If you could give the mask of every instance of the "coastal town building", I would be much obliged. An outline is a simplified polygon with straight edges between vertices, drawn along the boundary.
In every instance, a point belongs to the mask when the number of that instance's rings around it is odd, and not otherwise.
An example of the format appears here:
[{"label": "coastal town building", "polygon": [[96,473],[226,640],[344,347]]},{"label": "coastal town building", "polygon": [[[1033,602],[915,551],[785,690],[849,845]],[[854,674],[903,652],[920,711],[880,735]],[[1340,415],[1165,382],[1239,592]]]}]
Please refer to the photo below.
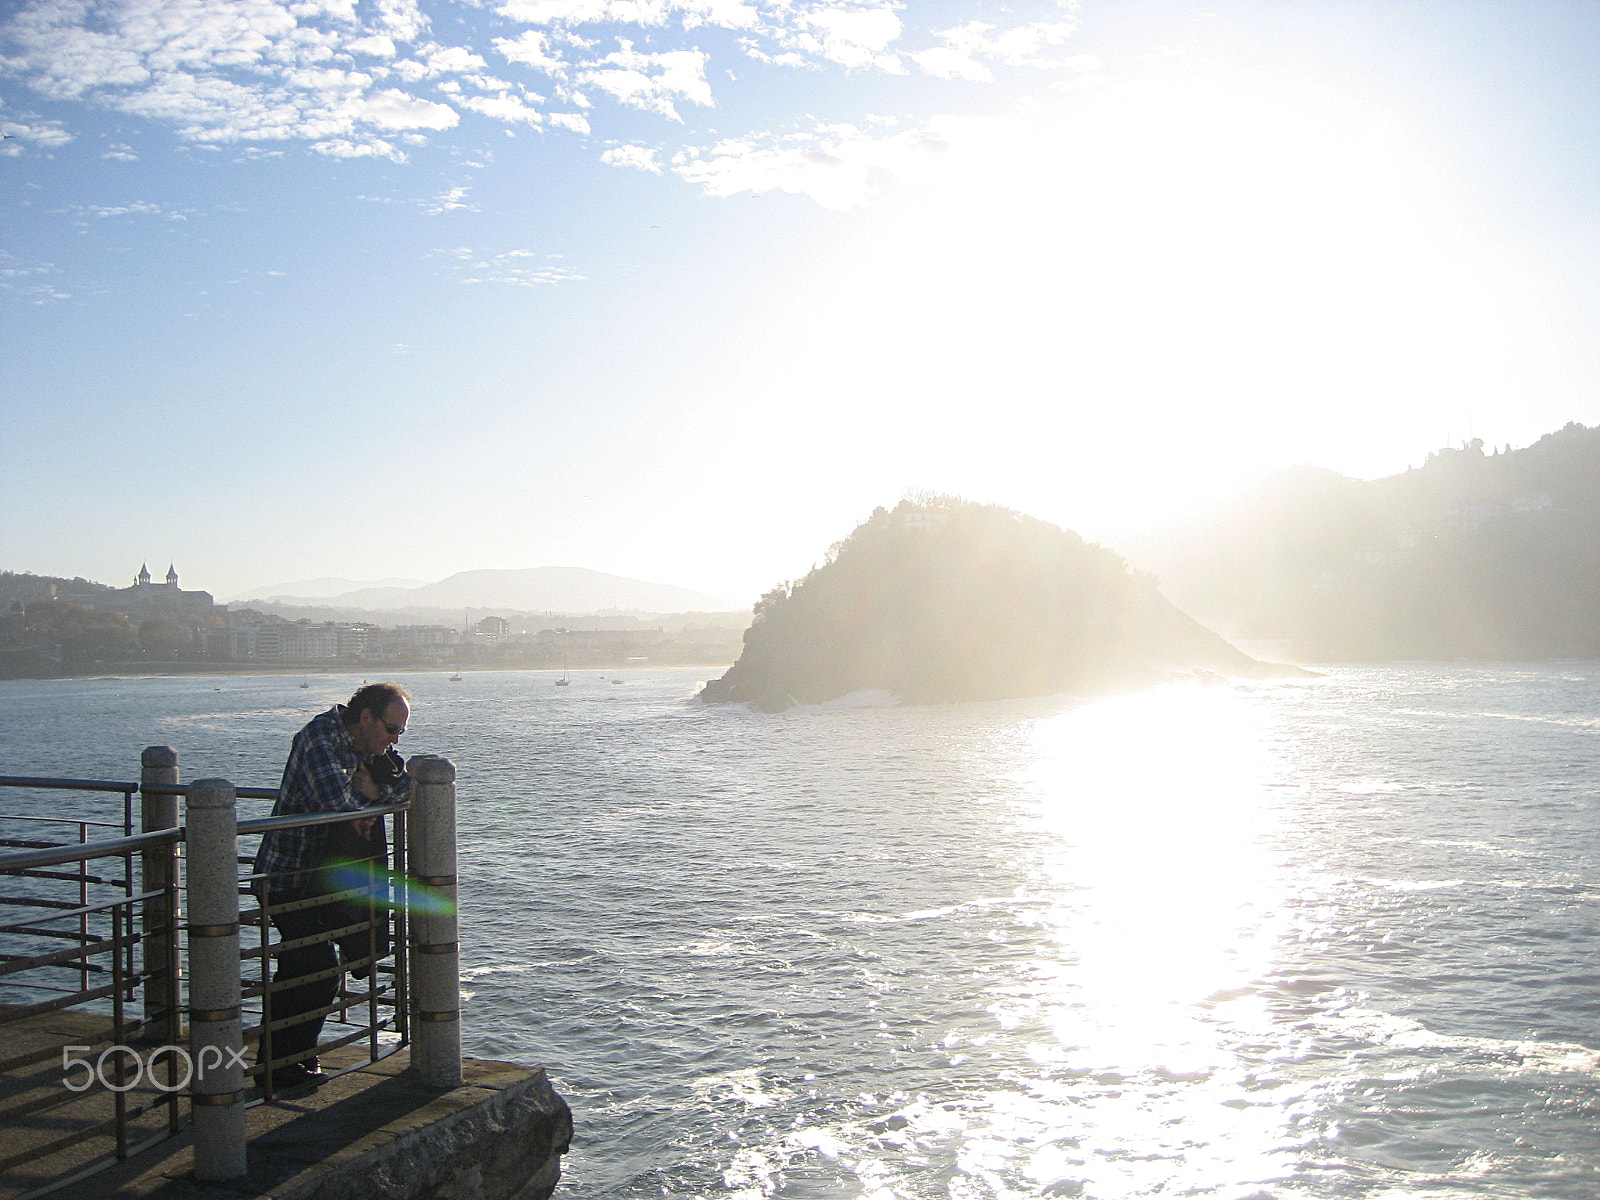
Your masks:
[{"label": "coastal town building", "polygon": [[0,572],[0,676],[49,673],[62,669],[152,662],[287,667],[360,663],[378,668],[491,666],[516,669],[731,661],[738,653],[743,625],[737,618],[666,630],[659,625],[642,629],[636,617],[608,613],[582,619],[589,628],[538,628],[554,614],[489,613],[474,620],[467,613],[459,625],[413,624],[386,627],[360,620],[318,620],[284,611],[216,603],[209,592],[182,589],[175,562],[159,580],[144,563],[128,588],[116,588],[88,581]]},{"label": "coastal town building", "polygon": [[473,626],[471,637],[475,644],[493,644],[509,636],[511,631],[510,622],[503,617],[492,615],[482,619]]},{"label": "coastal town building", "polygon": [[[170,565],[163,582],[154,582],[146,564],[142,566],[130,587],[92,595],[90,607],[121,613],[136,624],[145,619],[164,618],[179,624],[202,620],[216,607],[212,595],[204,591],[185,591],[179,585],[179,577],[174,564]],[[63,601],[74,602],[73,597],[69,594],[59,596]]]}]

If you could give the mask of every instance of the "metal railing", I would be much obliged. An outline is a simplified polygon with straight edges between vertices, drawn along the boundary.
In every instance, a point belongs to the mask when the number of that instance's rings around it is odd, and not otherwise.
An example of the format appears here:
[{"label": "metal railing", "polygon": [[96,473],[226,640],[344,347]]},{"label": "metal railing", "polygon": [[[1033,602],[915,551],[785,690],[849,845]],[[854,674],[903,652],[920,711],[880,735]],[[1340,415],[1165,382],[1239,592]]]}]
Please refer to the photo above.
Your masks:
[{"label": "metal railing", "polygon": [[[243,1029],[244,1042],[257,1045],[256,1064],[247,1072],[260,1086],[260,1101],[271,1100],[277,1090],[274,1072],[366,1038],[369,1057],[324,1074],[332,1076],[363,1068],[410,1044],[406,955],[391,953],[390,947],[407,944],[407,907],[393,882],[405,878],[407,802],[346,813],[269,817],[237,822],[239,836],[265,834],[278,829],[331,825],[393,814],[395,825],[393,874],[384,852],[348,863],[347,872],[358,876],[355,885],[303,896],[290,891],[284,899],[274,894],[273,881],[302,871],[246,876],[240,896],[251,896],[257,907],[239,912],[240,960],[254,963],[256,976],[242,976],[242,1011],[257,1018],[257,1025]],[[354,1029],[301,1052],[274,1053],[274,1034],[323,1018]],[[338,964],[309,975],[274,980],[271,964],[288,953],[315,945],[330,945]],[[274,1017],[274,997],[289,989],[325,981],[332,982],[333,1003],[288,1017]],[[315,934],[271,941],[274,918],[297,913],[312,914]],[[346,975],[366,982],[365,991],[352,991],[343,984]],[[353,1008],[365,1004],[366,1022],[350,1020]],[[239,864],[253,866],[253,856],[239,856]],[[254,945],[244,944],[245,930],[253,931]]]},{"label": "metal railing", "polygon": [[[7,1085],[0,1106],[0,1179],[7,1179],[95,1140],[111,1142],[107,1162],[129,1155],[180,1130],[182,1118],[177,1089],[148,1085],[142,1066],[132,1080],[130,1055],[115,1048],[147,1045],[153,1038],[176,1043],[179,1016],[171,1006],[152,1024],[133,1004],[148,977],[138,914],[142,903],[170,901],[169,888],[136,889],[133,864],[140,853],[174,853],[178,842],[176,830],[89,842],[86,831],[98,823],[47,818],[29,822],[34,833],[52,824],[75,825],[79,841],[53,847],[37,838],[6,838],[32,844],[0,856],[8,886],[0,910],[18,917],[0,923],[0,990],[17,1001],[0,1007],[0,1079]],[[175,940],[175,925],[151,928],[149,936]],[[90,1063],[88,1084],[66,1064]],[[83,1172],[67,1170],[49,1183],[68,1182]],[[99,1010],[87,1019],[74,1011],[87,1007]],[[177,963],[175,948],[164,961]],[[166,1083],[174,1083],[169,1060]]]},{"label": "metal railing", "polygon": [[[460,1084],[459,993],[455,914],[454,766],[428,754],[412,758],[410,800],[357,812],[237,819],[236,799],[275,800],[276,789],[238,788],[221,779],[178,785],[176,752],[153,746],[144,752],[140,783],[0,776],[0,788],[123,794],[122,823],[40,815],[1,818],[0,857],[0,1151],[0,1190],[38,1197],[191,1126],[197,1178],[219,1182],[245,1173],[245,1108],[274,1099],[274,1072],[313,1055],[364,1041],[366,1053],[330,1073],[345,1074],[411,1045],[414,1072],[431,1087]],[[374,856],[355,885],[320,894],[274,894],[271,878],[240,871],[239,838],[295,827],[392,815],[395,823],[394,870]],[[332,979],[332,1004],[285,1018],[274,1013],[274,997],[293,987]],[[342,1030],[310,1050],[274,1055],[273,1038],[298,1024],[323,1018]],[[329,941],[342,946],[319,975],[282,978],[284,954]],[[273,940],[274,928],[288,914],[338,910],[309,936]],[[409,913],[414,882],[445,901],[421,916]],[[133,833],[133,795],[141,795],[143,832]],[[63,825],[73,827],[76,841],[44,840]],[[346,986],[347,973],[365,981],[360,989]],[[121,834],[91,841],[90,831]]]}]

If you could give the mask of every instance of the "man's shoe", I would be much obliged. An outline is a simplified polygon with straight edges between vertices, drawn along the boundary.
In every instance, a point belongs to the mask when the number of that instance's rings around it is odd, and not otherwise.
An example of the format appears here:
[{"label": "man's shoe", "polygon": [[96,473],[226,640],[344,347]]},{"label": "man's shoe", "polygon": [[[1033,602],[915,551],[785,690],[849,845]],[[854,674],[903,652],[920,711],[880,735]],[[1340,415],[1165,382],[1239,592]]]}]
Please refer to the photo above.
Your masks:
[{"label": "man's shoe", "polygon": [[327,1075],[316,1069],[314,1058],[304,1063],[298,1063],[276,1069],[272,1073],[272,1084],[275,1092],[281,1092],[308,1086],[314,1088],[326,1081]]}]

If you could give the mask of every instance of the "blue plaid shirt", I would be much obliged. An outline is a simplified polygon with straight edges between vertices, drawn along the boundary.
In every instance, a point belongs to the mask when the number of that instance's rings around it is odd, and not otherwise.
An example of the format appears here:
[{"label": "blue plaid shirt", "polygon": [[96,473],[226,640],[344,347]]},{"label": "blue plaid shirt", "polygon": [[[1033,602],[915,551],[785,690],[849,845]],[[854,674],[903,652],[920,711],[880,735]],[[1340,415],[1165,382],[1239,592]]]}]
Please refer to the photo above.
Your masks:
[{"label": "blue plaid shirt", "polygon": [[[272,815],[352,811],[375,805],[396,803],[404,799],[410,787],[410,777],[404,773],[395,785],[381,789],[378,801],[369,800],[354,788],[351,777],[361,758],[344,723],[345,707],[340,704],[314,718],[295,735]],[[272,830],[263,836],[252,868],[256,875],[271,875],[321,866],[327,825]],[[291,890],[310,880],[307,875],[290,875],[268,880],[252,880],[252,889],[259,895],[269,886],[273,894]]]}]

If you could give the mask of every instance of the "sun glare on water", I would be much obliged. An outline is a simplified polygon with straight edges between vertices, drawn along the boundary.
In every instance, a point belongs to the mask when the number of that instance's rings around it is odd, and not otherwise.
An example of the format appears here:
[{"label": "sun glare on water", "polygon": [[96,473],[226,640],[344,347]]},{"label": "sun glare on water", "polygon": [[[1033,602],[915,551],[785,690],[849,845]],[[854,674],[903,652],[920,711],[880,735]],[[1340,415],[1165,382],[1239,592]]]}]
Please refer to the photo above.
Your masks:
[{"label": "sun glare on water", "polygon": [[[1047,1077],[1077,1094],[1086,1135],[1075,1158],[1079,1176],[1087,1170],[1112,1192],[1172,1185],[1180,1176],[1191,1185],[1279,1177],[1287,1165],[1282,1108],[1249,1098],[1264,1082],[1248,1071],[1233,1048],[1242,1040],[1271,1041],[1269,1021],[1254,988],[1271,967],[1283,885],[1266,838],[1276,820],[1268,791],[1271,756],[1249,697],[1225,687],[1171,686],[1084,706],[1041,722],[1034,734],[1035,760],[1024,779],[1035,799],[1042,847],[1038,869],[1052,902],[1044,912],[1060,958],[1040,965],[1037,985],[1018,997],[1015,1011],[1052,1030],[1055,1040],[1028,1048]],[[1082,1083],[1108,1084],[1083,1095]]]}]

